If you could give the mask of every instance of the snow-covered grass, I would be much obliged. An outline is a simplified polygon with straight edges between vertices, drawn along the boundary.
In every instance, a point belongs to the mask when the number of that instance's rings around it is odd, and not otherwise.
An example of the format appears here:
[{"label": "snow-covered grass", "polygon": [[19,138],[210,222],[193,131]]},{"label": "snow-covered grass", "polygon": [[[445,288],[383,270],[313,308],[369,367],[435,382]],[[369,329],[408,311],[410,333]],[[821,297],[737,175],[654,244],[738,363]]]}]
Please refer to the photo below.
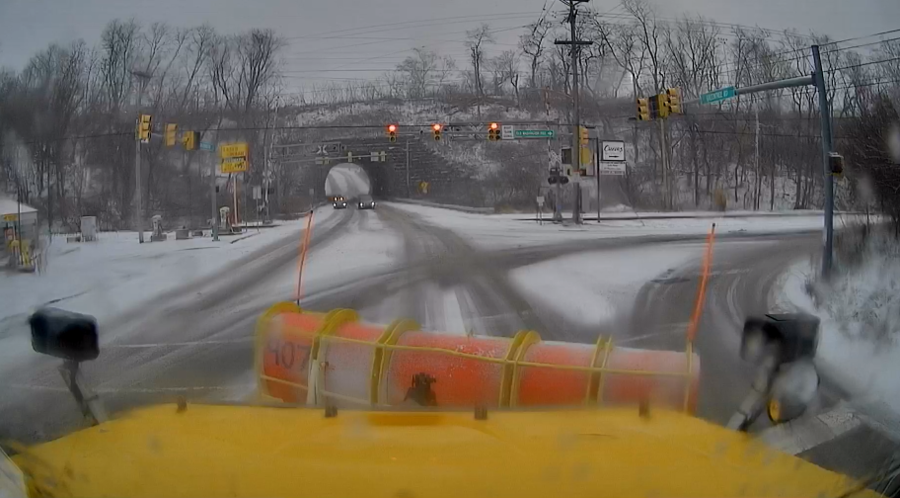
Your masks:
[{"label": "snow-covered grass", "polygon": [[774,297],[776,307],[785,310],[800,310],[819,316],[821,323],[817,363],[824,373],[858,398],[882,400],[900,414],[900,246],[876,237],[864,249],[859,264],[849,271],[836,273],[830,285],[814,284],[816,301],[807,292],[810,282],[814,282],[818,267],[810,261],[800,261],[793,265],[779,280]]},{"label": "snow-covered grass", "polygon": [[[176,241],[171,233],[167,241],[149,243],[149,233],[145,235],[145,244],[138,244],[137,232],[102,232],[96,242],[67,243],[65,237],[57,237],[48,245],[45,270],[40,274],[5,273],[0,281],[0,339],[12,328],[19,328],[24,317],[35,307],[49,305],[93,315],[99,319],[114,316],[172,289],[231,268],[237,260],[273,242],[296,234],[298,239],[305,219],[282,222],[275,228],[250,229],[242,235],[224,236],[217,243],[207,237]],[[331,209],[320,211],[320,216],[331,216]]]},{"label": "snow-covered grass", "polygon": [[[754,214],[745,216],[741,213],[723,216],[719,213],[704,212],[684,213],[668,213],[673,219],[638,219],[605,220],[600,223],[591,220],[580,226],[561,226],[546,222],[542,226],[534,221],[525,221],[522,213],[489,215],[462,212],[426,206],[392,203],[393,207],[415,213],[428,222],[454,231],[479,248],[493,249],[557,243],[569,240],[587,240],[616,237],[636,237],[654,235],[701,235],[708,232],[712,223],[716,223],[718,233],[787,233],[820,229],[823,223],[821,214],[814,212],[788,216],[776,216],[768,213],[761,216]],[[610,218],[619,217],[626,218],[633,217],[633,213],[622,212],[609,214]],[[848,215],[842,217],[838,225],[855,222],[856,217]],[[673,218],[693,214],[694,218]],[[547,220],[553,215],[545,213]]]},{"label": "snow-covered grass", "polygon": [[693,259],[700,260],[705,245],[698,243],[660,246],[631,247],[626,250],[592,251],[553,259],[513,270],[510,274],[510,279],[532,304],[548,306],[557,313],[565,315],[568,319],[586,326],[599,327],[624,316],[629,311],[640,288],[649,281],[670,269],[681,265]]}]

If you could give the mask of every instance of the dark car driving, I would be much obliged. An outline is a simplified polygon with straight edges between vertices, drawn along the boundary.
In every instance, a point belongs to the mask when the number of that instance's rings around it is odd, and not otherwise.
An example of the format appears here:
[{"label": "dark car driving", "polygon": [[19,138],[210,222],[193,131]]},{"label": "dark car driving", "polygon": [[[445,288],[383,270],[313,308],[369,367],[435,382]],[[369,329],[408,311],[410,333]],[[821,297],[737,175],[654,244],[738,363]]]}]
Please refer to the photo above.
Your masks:
[{"label": "dark car driving", "polygon": [[333,200],[333,207],[336,209],[342,209],[347,208],[348,203],[347,202],[346,198],[345,198],[341,196],[336,196]]},{"label": "dark car driving", "polygon": [[375,209],[375,202],[371,195],[361,195],[358,201],[358,209]]}]

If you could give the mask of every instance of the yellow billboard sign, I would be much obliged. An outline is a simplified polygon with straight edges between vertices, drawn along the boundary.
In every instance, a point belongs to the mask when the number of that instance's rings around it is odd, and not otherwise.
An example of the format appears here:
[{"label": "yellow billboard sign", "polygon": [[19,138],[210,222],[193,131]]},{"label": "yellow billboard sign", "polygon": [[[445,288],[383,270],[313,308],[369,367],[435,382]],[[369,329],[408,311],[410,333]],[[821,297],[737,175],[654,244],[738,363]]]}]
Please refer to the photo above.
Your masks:
[{"label": "yellow billboard sign", "polygon": [[220,166],[223,174],[244,172],[248,170],[248,163],[245,157],[233,157],[222,159]]},{"label": "yellow billboard sign", "polygon": [[4,222],[5,221],[17,221],[18,217],[17,214],[4,214],[2,217]]},{"label": "yellow billboard sign", "polygon": [[233,158],[246,158],[248,155],[248,143],[229,143],[220,145],[220,158],[224,159]]}]

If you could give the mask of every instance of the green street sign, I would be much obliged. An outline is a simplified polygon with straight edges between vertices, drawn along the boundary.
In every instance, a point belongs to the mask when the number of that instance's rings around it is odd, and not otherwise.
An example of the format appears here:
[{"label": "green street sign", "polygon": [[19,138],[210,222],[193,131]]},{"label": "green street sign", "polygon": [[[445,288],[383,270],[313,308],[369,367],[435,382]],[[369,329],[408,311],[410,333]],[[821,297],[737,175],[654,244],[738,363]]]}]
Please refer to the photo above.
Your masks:
[{"label": "green street sign", "polygon": [[551,139],[555,137],[555,133],[554,130],[538,130],[516,129],[514,132],[514,139],[523,139],[536,138]]},{"label": "green street sign", "polygon": [[734,86],[730,86],[711,92],[701,95],[700,100],[700,104],[709,104],[733,98],[736,94],[736,90]]}]

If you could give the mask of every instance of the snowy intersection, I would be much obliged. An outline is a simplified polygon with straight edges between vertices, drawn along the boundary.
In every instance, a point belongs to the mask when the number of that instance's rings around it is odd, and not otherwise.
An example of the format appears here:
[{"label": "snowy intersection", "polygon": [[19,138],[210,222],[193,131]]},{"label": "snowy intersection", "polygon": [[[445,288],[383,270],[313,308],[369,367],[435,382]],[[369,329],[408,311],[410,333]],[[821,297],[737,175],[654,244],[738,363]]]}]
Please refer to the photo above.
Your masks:
[{"label": "snowy intersection", "polygon": [[[372,211],[318,209],[314,217],[313,244],[303,276],[302,307],[314,310],[353,308],[367,321],[386,324],[397,318],[414,318],[427,330],[507,336],[522,328],[536,330],[544,339],[593,343],[601,333],[629,346],[659,349],[683,349],[684,330],[695,297],[704,238],[712,222],[719,224],[711,293],[697,339],[703,365],[700,416],[722,423],[747,387],[747,372],[736,366],[738,329],[746,314],[766,311],[767,293],[785,265],[814,249],[821,218],[814,215],[782,218],[691,219],[613,222],[576,227],[542,226],[505,215],[487,216],[391,203]],[[251,330],[256,316],[271,303],[297,297],[297,257],[305,220],[297,220],[232,243],[197,240],[138,245],[133,234],[105,235],[100,245],[81,244],[76,252],[63,243],[43,275],[18,275],[2,283],[5,323],[0,331],[0,378],[0,417],[13,422],[10,435],[25,439],[46,438],[74,422],[53,362],[30,353],[26,330],[9,325],[22,319],[31,307],[46,303],[99,316],[102,356],[85,370],[114,411],[179,395],[201,400],[246,400],[253,394]],[[53,423],[42,423],[51,412]]]}]

